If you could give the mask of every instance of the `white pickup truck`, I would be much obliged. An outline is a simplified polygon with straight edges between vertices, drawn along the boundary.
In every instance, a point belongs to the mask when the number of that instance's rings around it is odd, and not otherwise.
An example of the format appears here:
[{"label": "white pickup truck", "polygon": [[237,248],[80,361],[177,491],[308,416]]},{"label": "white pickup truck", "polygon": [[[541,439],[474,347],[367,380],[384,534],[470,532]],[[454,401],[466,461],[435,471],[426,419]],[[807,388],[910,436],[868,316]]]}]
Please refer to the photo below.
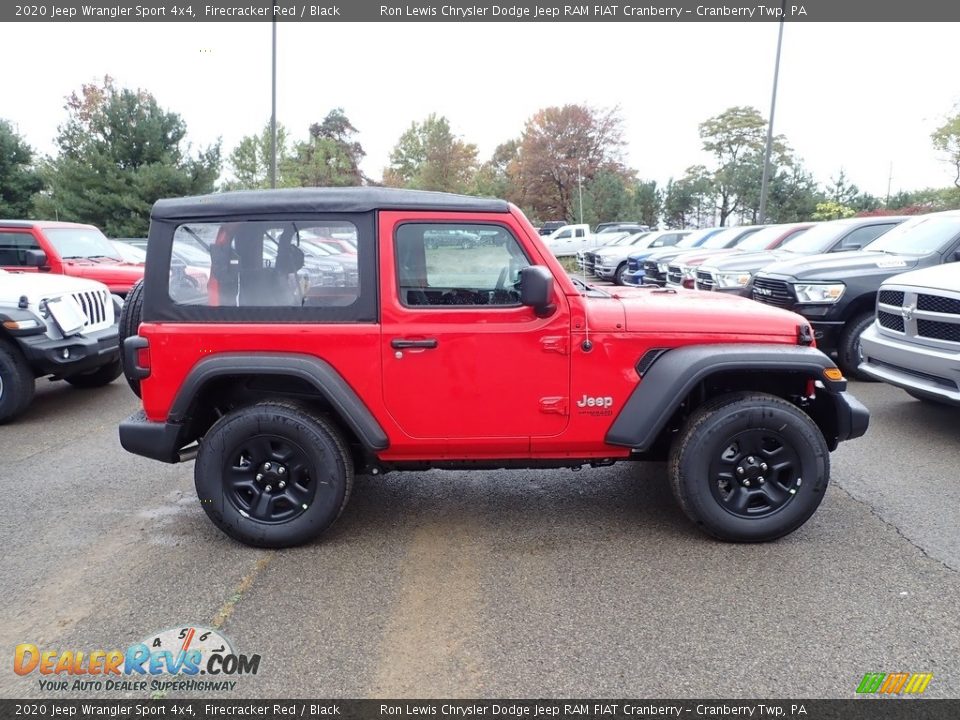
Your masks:
[{"label": "white pickup truck", "polygon": [[542,240],[555,256],[559,257],[576,255],[579,250],[592,249],[600,244],[596,237],[592,232],[588,224],[572,224],[561,227]]},{"label": "white pickup truck", "polygon": [[25,410],[33,398],[36,378],[50,375],[54,379],[63,379],[77,387],[90,388],[108,384],[121,375],[117,323],[121,301],[101,282],[63,275],[43,275],[36,273],[8,273],[0,268],[0,423],[10,420]]}]

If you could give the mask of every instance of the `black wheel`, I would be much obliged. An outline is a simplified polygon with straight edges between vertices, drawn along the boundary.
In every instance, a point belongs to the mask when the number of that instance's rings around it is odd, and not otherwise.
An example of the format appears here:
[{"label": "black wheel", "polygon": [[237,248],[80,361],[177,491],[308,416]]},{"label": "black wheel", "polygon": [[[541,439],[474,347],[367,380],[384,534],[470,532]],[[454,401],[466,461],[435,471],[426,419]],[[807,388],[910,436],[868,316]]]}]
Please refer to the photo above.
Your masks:
[{"label": "black wheel", "polygon": [[122,374],[121,362],[119,359],[102,366],[96,370],[86,373],[65,377],[65,381],[78,388],[95,388],[104,386],[112,382]]},{"label": "black wheel", "polygon": [[123,351],[123,344],[125,339],[137,334],[142,316],[143,294],[143,280],[141,279],[131,289],[127,296],[120,314],[118,332],[121,351],[121,368],[127,382],[133,392],[139,397],[141,396],[140,381],[138,377],[132,373],[132,369],[122,367]]},{"label": "black wheel", "polygon": [[35,387],[35,378],[28,364],[17,348],[0,338],[0,423],[7,422],[24,411],[30,403],[34,395]]},{"label": "black wheel", "polygon": [[847,377],[867,382],[879,382],[874,378],[859,371],[859,365],[863,359],[860,339],[863,333],[874,321],[874,312],[868,312],[854,318],[847,323],[842,333],[838,350],[838,365]]},{"label": "black wheel", "polygon": [[625,285],[623,277],[627,269],[627,263],[621,263],[618,267],[614,274],[613,279],[614,283],[621,286]]},{"label": "black wheel", "polygon": [[807,415],[794,405],[776,396],[756,393],[734,393],[708,402],[692,415],[672,447],[669,462],[669,474],[673,492],[685,514],[709,534],[722,540],[742,542],[759,542],[773,540],[793,532],[811,517],[821,502],[829,480],[829,451],[820,430]]},{"label": "black wheel", "polygon": [[353,481],[353,464],[339,430],[327,419],[299,406],[276,402],[267,402],[235,410],[219,419],[202,439],[195,467],[195,485],[202,507],[213,522],[230,537],[253,547],[280,548],[302,544],[317,537],[337,519],[348,501]]}]

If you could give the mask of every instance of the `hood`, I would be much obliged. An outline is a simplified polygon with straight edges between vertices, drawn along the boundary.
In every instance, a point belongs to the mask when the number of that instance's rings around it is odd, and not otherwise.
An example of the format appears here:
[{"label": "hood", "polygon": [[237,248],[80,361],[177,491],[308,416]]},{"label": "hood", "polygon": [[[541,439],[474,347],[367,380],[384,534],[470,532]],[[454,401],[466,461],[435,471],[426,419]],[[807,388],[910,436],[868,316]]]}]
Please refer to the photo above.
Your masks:
[{"label": "hood", "polygon": [[922,289],[933,289],[951,292],[960,292],[960,263],[948,263],[900,274],[890,278],[888,282],[895,285],[911,286]]},{"label": "hood", "polygon": [[771,251],[761,251],[746,253],[723,254],[719,256],[710,256],[703,261],[702,266],[723,272],[755,272],[771,264],[781,260],[795,259],[799,256],[782,250],[773,250]]},{"label": "hood", "polygon": [[85,279],[63,275],[32,273],[1,273],[0,278],[0,304],[9,304],[16,305],[19,301],[20,297],[25,295],[33,307],[42,300],[76,292],[101,290],[105,289],[103,284]]},{"label": "hood", "polygon": [[640,332],[669,337],[709,334],[714,342],[717,335],[727,335],[731,338],[753,337],[753,341],[770,341],[796,343],[799,324],[808,325],[807,320],[796,314],[741,297],[726,294],[681,290],[675,292],[640,287],[636,288],[618,288],[614,295],[623,305],[627,332]]},{"label": "hood", "polygon": [[725,249],[697,250],[686,251],[678,255],[671,260],[671,264],[693,266],[698,266],[709,258],[711,258],[737,252],[735,247]]},{"label": "hood", "polygon": [[651,261],[659,263],[670,262],[679,255],[690,252],[694,248],[684,248],[678,249],[674,247],[671,247],[654,252],[646,257],[646,261]]},{"label": "hood", "polygon": [[855,251],[853,252],[832,253],[808,256],[792,260],[787,260],[774,263],[764,268],[764,275],[784,277],[803,280],[841,281],[852,277],[873,276],[890,276],[916,267],[922,258],[867,251]]},{"label": "hood", "polygon": [[144,276],[144,266],[118,263],[99,263],[67,261],[63,264],[69,268],[68,273],[72,276],[86,278],[107,284],[113,288],[121,287],[129,288]]}]

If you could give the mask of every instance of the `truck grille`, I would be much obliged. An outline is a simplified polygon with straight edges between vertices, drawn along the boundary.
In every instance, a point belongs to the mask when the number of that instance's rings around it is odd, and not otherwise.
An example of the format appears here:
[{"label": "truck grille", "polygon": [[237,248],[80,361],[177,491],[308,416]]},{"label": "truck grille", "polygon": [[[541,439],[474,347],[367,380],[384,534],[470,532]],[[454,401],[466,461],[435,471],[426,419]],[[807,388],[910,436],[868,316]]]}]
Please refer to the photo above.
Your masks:
[{"label": "truck grille", "polygon": [[885,328],[899,332],[905,332],[904,320],[902,316],[882,311],[878,311],[878,319],[881,326]]},{"label": "truck grille", "polygon": [[677,285],[681,285],[683,280],[683,275],[679,266],[675,265],[669,265],[666,278],[668,283]]},{"label": "truck grille", "polygon": [[697,271],[696,276],[695,286],[697,290],[710,291],[714,290],[714,281],[711,273],[703,271]]},{"label": "truck grille", "polygon": [[584,265],[583,269],[586,273],[593,274],[595,271],[597,257],[595,253],[585,253],[584,258]]},{"label": "truck grille", "polygon": [[[73,293],[71,296],[81,307],[86,318],[84,328],[108,324],[112,324],[112,301],[107,290],[95,290]],[[108,313],[108,303],[110,312]]]},{"label": "truck grille", "polygon": [[628,258],[628,262],[627,266],[629,271],[634,272],[640,270],[640,263],[638,259],[634,258]]},{"label": "truck grille", "polygon": [[904,293],[901,291],[887,290],[881,290],[879,293],[879,303],[897,306],[902,306],[904,297]]},{"label": "truck grille", "polygon": [[654,283],[652,284],[664,285],[666,280],[666,275],[661,273],[658,268],[656,262],[650,261],[646,261],[644,264],[644,283]]},{"label": "truck grille", "polygon": [[921,337],[960,343],[960,324],[956,324],[922,319],[917,319],[917,335]]},{"label": "truck grille", "polygon": [[[917,300],[917,310],[960,315],[960,300],[957,299],[927,294],[919,294]],[[891,304],[897,304],[902,303],[902,292],[900,302]],[[881,302],[887,302],[882,299]]]},{"label": "truck grille", "polygon": [[792,306],[794,300],[793,295],[787,282],[758,277],[754,281],[754,287],[752,293],[752,298],[763,303],[780,307],[788,307]]}]

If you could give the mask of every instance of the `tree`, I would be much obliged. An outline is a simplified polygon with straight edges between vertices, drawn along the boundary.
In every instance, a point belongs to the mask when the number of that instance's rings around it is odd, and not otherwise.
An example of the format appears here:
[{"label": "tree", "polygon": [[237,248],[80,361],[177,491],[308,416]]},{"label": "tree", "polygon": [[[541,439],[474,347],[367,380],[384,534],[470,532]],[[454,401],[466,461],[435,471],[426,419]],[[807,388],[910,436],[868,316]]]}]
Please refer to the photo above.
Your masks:
[{"label": "tree", "polygon": [[832,220],[846,218],[856,216],[856,210],[833,200],[828,200],[817,204],[815,211],[812,216],[812,219],[822,221]]},{"label": "tree", "polygon": [[8,121],[0,119],[0,217],[21,218],[29,216],[33,197],[43,186],[43,182],[39,174],[33,166],[33,152],[31,148]]},{"label": "tree", "polygon": [[512,139],[497,146],[490,160],[481,164],[474,178],[471,194],[507,199],[518,204],[523,204],[520,189],[514,185],[515,173],[512,169],[519,163],[519,154],[520,140]]},{"label": "tree", "polygon": [[856,211],[865,211],[877,209],[880,205],[880,200],[871,194],[861,191],[856,184],[849,183],[842,167],[837,176],[831,179],[831,183],[826,187],[826,194],[827,198],[839,204],[852,208]]},{"label": "tree", "polygon": [[[244,136],[228,156],[227,163],[233,178],[223,184],[223,190],[252,189],[270,188],[270,174],[272,135],[272,129],[269,121],[260,134]],[[289,162],[288,135],[282,124],[277,124],[277,184],[281,186],[285,185],[282,175],[284,166]]]},{"label": "tree", "polygon": [[949,163],[953,169],[954,178],[953,182],[956,187],[960,188],[960,110],[934,131],[931,136],[935,149],[945,154],[945,161]]},{"label": "tree", "polygon": [[[720,225],[724,226],[731,215],[749,209],[754,216],[758,212],[767,123],[758,110],[752,107],[734,106],[700,124],[699,131],[704,150],[713,154],[716,164],[712,172],[712,179],[717,198]],[[773,140],[771,158],[772,176],[776,174],[778,167],[789,162],[789,151],[782,136],[778,136]]]},{"label": "tree", "polygon": [[477,168],[476,163],[477,150],[475,145],[465,142],[454,135],[446,118],[431,113],[423,122],[414,122],[401,136],[390,155],[390,165],[384,172],[384,183],[390,186],[453,192],[465,192],[471,185]]},{"label": "tree", "polygon": [[637,181],[633,188],[633,202],[635,209],[635,217],[643,224],[653,227],[657,226],[661,210],[662,197],[655,181]]},{"label": "tree", "polygon": [[665,223],[672,228],[697,227],[704,227],[714,222],[714,189],[711,173],[702,165],[688,167],[683,177],[675,182],[671,177],[663,193],[663,214]]},{"label": "tree", "polygon": [[84,84],[80,92],[67,97],[68,120],[60,127],[57,141],[59,155],[45,163],[43,171],[51,192],[37,197],[36,210],[46,216],[95,224],[112,236],[141,236],[147,232],[151,205],[159,198],[212,192],[220,167],[220,141],[191,157],[185,141],[186,125],[179,115],[161,108],[154,97],[146,91],[117,88],[109,76],[100,84]]},{"label": "tree", "polygon": [[518,162],[512,166],[511,177],[520,197],[516,200],[538,217],[574,220],[578,215],[579,183],[589,184],[601,170],[621,174],[626,181],[632,174],[626,171],[620,159],[622,148],[622,121],[617,108],[602,111],[583,105],[543,108],[528,120],[521,137]]},{"label": "tree", "polygon": [[360,185],[365,179],[360,168],[360,163],[366,154],[361,145],[354,137],[358,132],[346,115],[342,107],[332,109],[321,122],[312,124],[309,129],[310,138],[316,141],[329,141],[323,145],[326,157],[337,159],[337,177],[341,180],[349,180],[349,182],[339,182],[335,184]]}]

